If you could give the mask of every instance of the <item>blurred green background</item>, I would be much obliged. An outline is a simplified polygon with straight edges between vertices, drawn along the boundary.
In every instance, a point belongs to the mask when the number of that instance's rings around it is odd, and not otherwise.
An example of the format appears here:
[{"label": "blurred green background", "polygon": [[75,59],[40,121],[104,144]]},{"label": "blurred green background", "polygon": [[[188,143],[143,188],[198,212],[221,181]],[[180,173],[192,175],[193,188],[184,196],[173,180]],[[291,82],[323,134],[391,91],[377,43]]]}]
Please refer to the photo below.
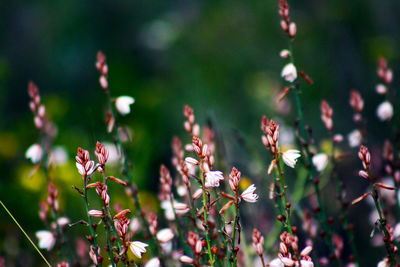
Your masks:
[{"label": "blurred green background", "polygon": [[[38,201],[46,197],[46,182],[39,174],[29,180],[27,177],[33,166],[24,156],[25,150],[39,139],[28,105],[27,83],[30,79],[38,85],[47,113],[59,129],[54,144],[67,148],[69,159],[68,164],[58,169],[55,174],[60,191],[61,205],[73,222],[84,216],[80,198],[71,188],[71,184],[80,185],[81,179],[74,165],[74,158],[78,145],[93,152],[96,140],[111,141],[105,132],[104,117],[105,97],[98,83],[98,74],[94,65],[97,51],[101,50],[108,56],[110,92],[114,96],[129,95],[135,98],[131,114],[121,118],[121,122],[132,130],[134,141],[127,146],[135,180],[142,191],[157,192],[159,164],[164,163],[170,166],[171,149],[170,145],[173,135],[183,136],[186,144],[189,140],[183,130],[183,105],[188,104],[194,108],[197,121],[204,125],[210,119],[217,126],[228,150],[228,166],[236,165],[261,185],[259,193],[266,199],[268,182],[265,173],[268,156],[260,141],[260,119],[263,114],[278,118],[289,127],[293,126],[294,109],[284,105],[277,109],[276,98],[282,85],[279,76],[285,61],[279,57],[279,52],[287,46],[287,40],[280,28],[276,1],[268,0],[161,1],[157,0],[137,1],[16,1],[2,0],[0,5],[0,165],[2,172],[0,183],[0,196],[31,235],[44,227],[38,216]],[[394,89],[399,87],[400,2],[396,0],[380,0],[327,1],[310,0],[306,1],[290,1],[292,19],[297,23],[298,32],[294,45],[296,66],[314,78],[315,86],[303,86],[306,120],[312,125],[317,146],[327,135],[320,120],[319,103],[324,97],[334,108],[335,130],[345,135],[354,128],[348,99],[350,89],[357,87],[365,98],[370,140],[376,140],[379,147],[389,127],[376,119],[375,108],[383,100],[373,91],[378,79],[375,74],[377,56],[385,56],[394,71]],[[6,255],[16,265],[38,265],[40,261],[4,212],[0,210],[0,255]],[[359,240],[369,237],[368,227],[360,235]],[[345,173],[356,182],[355,169]],[[371,259],[377,260],[383,253],[372,253]],[[348,194],[354,197],[364,189]]]}]

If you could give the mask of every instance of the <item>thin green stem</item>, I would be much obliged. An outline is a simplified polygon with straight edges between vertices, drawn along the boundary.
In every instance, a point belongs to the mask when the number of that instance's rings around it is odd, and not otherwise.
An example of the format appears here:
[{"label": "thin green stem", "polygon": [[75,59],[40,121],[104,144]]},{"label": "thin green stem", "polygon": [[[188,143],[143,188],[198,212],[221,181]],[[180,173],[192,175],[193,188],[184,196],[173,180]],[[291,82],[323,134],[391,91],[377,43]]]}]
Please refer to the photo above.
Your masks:
[{"label": "thin green stem", "polygon": [[[358,252],[355,243],[353,230],[349,228],[350,223],[349,223],[347,207],[344,205],[343,200],[343,187],[339,177],[336,170],[337,166],[337,164],[335,158],[335,142],[332,141],[331,160],[333,165],[332,170],[332,174],[336,183],[336,190],[340,203],[341,208],[340,211],[343,218],[343,226],[348,236],[351,250],[354,257],[355,263],[358,266],[360,266]],[[330,130],[330,135],[332,140],[333,140],[332,132]]]},{"label": "thin green stem", "polygon": [[[93,245],[96,258],[98,258],[98,253],[97,249],[98,247],[96,239],[96,235],[92,224],[92,220],[90,215],[89,214],[89,208],[88,201],[86,183],[87,185],[87,177],[85,174],[83,177],[83,181],[84,199],[86,211],[88,218],[88,222],[91,235],[93,239]],[[101,267],[102,263],[100,262],[99,261],[99,266]]]},{"label": "thin green stem", "polygon": [[47,260],[44,256],[40,251],[39,249],[34,243],[28,235],[20,225],[13,215],[11,213],[7,208],[4,203],[0,200],[0,203],[5,210],[12,219],[14,222],[22,232],[25,236],[27,238],[38,253],[49,267],[51,267],[50,263]]},{"label": "thin green stem", "polygon": [[[386,219],[383,214],[378,198],[378,193],[371,179],[369,179],[369,184],[372,196],[374,201],[375,207],[378,213],[380,226],[382,231],[383,231],[386,241],[384,240],[385,245],[390,261],[390,266],[395,266],[396,264],[396,260],[394,254],[394,253],[391,248],[390,241],[390,235],[386,227]],[[371,177],[371,175],[369,167],[368,166],[366,170],[368,174],[368,177]]]},{"label": "thin green stem", "polygon": [[188,253],[188,250],[186,245],[184,241],[183,235],[181,229],[179,220],[174,206],[172,192],[170,197],[169,195],[169,197],[170,201],[174,216],[175,220],[176,227],[178,234],[180,244],[183,249],[184,249],[185,253]]},{"label": "thin green stem", "polygon": [[235,216],[234,221],[232,227],[232,231],[231,250],[231,255],[229,261],[231,262],[231,266],[234,267],[236,267],[237,263],[237,254],[235,251],[236,234],[237,226],[239,218],[239,203],[238,194],[236,190],[235,192],[236,196],[235,205]]},{"label": "thin green stem", "polygon": [[[209,256],[210,266],[214,267],[214,262],[213,255],[211,249],[211,242],[209,236],[209,229],[207,215],[208,208],[207,207],[207,201],[205,183],[205,173],[203,169],[201,170],[202,174],[201,185],[202,189],[203,203],[203,215],[206,239],[207,247]],[[203,159],[201,159],[200,167],[201,166],[203,166]]]},{"label": "thin green stem", "polygon": [[[307,158],[307,162],[309,174],[309,179],[312,183],[317,200],[318,206],[320,210],[319,215],[319,220],[321,224],[323,229],[326,233],[326,237],[325,241],[327,244],[332,255],[335,255],[334,248],[332,240],[332,235],[331,230],[327,223],[326,215],[322,205],[322,201],[318,184],[315,180],[316,176],[316,171],[314,166],[312,160],[308,145],[309,145],[309,137],[305,129],[304,117],[302,109],[302,105],[299,93],[299,81],[296,79],[294,82],[294,91],[297,110],[299,121],[300,139],[301,137],[300,144],[304,149],[306,153]],[[291,40],[289,40],[290,62],[294,65],[294,60],[293,49]],[[339,261],[335,262],[338,266]],[[302,143],[305,142],[305,144]]]},{"label": "thin green stem", "polygon": [[293,235],[290,219],[291,212],[290,211],[290,204],[287,200],[286,189],[286,185],[285,187],[283,172],[280,165],[280,161],[278,151],[276,154],[275,152],[275,157],[276,165],[278,169],[279,175],[279,180],[282,192],[282,196],[283,204],[282,206],[286,208],[286,216],[285,225],[290,234]]}]

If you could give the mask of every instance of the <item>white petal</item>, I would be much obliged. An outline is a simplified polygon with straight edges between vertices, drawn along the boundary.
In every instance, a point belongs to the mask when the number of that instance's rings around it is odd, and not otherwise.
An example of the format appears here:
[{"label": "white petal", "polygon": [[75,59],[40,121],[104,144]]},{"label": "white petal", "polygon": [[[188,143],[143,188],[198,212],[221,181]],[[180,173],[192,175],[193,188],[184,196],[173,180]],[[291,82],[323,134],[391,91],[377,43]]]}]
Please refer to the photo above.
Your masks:
[{"label": "white petal", "polygon": [[283,69],[282,70],[281,75],[286,81],[290,82],[294,82],[297,78],[297,71],[295,66],[291,63],[285,65]]},{"label": "white petal", "polygon": [[130,105],[134,103],[135,102],[133,98],[129,96],[119,96],[115,101],[116,108],[120,114],[125,115],[129,114],[130,112]]},{"label": "white petal", "polygon": [[316,170],[320,172],[321,171],[327,166],[328,162],[328,155],[324,153],[320,153],[313,156],[312,160],[314,167],[315,165]]},{"label": "white petal", "polygon": [[35,164],[40,162],[42,158],[42,154],[43,155],[41,146],[38,144],[32,144],[27,150],[25,154],[25,156],[28,160],[29,159]]},{"label": "white petal", "polygon": [[145,267],[159,267],[161,266],[160,261],[158,258],[153,258],[149,260],[145,265]]},{"label": "white petal", "polygon": [[388,101],[385,101],[378,106],[377,111],[377,115],[379,119],[383,121],[392,119],[393,113],[393,108],[392,104]]}]

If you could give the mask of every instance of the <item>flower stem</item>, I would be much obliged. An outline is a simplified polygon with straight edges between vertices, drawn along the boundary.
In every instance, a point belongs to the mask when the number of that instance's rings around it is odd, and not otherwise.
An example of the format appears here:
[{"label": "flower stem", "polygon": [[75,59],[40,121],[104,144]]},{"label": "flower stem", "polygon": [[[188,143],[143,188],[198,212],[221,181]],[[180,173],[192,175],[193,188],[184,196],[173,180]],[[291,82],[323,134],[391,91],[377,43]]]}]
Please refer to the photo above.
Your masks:
[{"label": "flower stem", "polygon": [[278,169],[279,175],[279,180],[282,192],[283,201],[282,206],[286,208],[286,220],[285,225],[290,234],[292,235],[293,233],[290,221],[290,214],[291,216],[290,208],[290,204],[287,200],[286,189],[286,185],[285,187],[283,172],[280,165],[279,153],[277,151],[275,154],[276,165]]},{"label": "flower stem", "polygon": [[[97,259],[99,255],[98,254],[97,248],[98,248],[96,239],[96,235],[92,224],[92,220],[90,215],[89,214],[89,209],[87,193],[87,187],[86,189],[87,183],[87,177],[85,174],[83,177],[83,181],[84,199],[86,211],[88,218],[88,222],[91,235],[93,239],[94,252],[95,252],[96,257]],[[99,266],[103,265],[101,264],[103,263],[99,262]]]},{"label": "flower stem", "polygon": [[[206,239],[208,252],[209,256],[210,266],[214,267],[214,262],[213,255],[211,249],[211,242],[209,236],[209,229],[207,221],[207,209],[208,211],[207,205],[207,201],[205,183],[205,173],[203,169],[201,170],[202,174],[201,185],[202,186],[203,206],[203,215]],[[203,166],[203,159],[201,159],[201,161],[200,166]]]},{"label": "flower stem", "polygon": [[28,235],[23,229],[15,218],[7,208],[4,203],[0,200],[0,203],[5,210],[12,219],[14,222],[22,232],[25,236],[27,238],[38,253],[49,267],[51,267],[50,263],[47,260],[44,256],[40,251],[39,249],[34,243]]}]

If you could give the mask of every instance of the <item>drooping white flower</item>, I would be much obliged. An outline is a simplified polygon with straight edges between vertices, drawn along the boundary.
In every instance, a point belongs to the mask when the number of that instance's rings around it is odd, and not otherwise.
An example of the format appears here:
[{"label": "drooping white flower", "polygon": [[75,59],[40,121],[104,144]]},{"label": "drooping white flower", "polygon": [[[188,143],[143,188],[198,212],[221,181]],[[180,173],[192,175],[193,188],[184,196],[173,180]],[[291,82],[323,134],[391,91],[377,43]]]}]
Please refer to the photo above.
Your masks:
[{"label": "drooping white flower", "polygon": [[132,252],[137,258],[141,258],[142,254],[146,252],[146,249],[145,249],[148,245],[148,244],[138,241],[132,241],[130,242],[129,243],[129,247]]},{"label": "drooping white flower", "polygon": [[349,146],[352,147],[356,147],[360,146],[362,138],[361,132],[358,130],[354,130],[348,134],[348,138]]},{"label": "drooping white flower", "polygon": [[281,76],[287,81],[292,83],[293,82],[297,79],[297,70],[294,64],[290,63],[286,65],[285,65],[283,69],[282,68]]},{"label": "drooping white flower", "polygon": [[252,184],[242,193],[240,197],[247,202],[251,202],[253,203],[257,201],[258,197],[258,195],[253,192],[257,189],[256,188],[254,184]]},{"label": "drooping white flower", "polygon": [[54,235],[49,231],[42,230],[44,231],[40,231],[36,232],[36,236],[39,240],[39,248],[43,249],[47,249],[49,251],[53,248],[56,242],[56,239]]},{"label": "drooping white flower", "polygon": [[378,117],[381,121],[389,120],[392,118],[393,114],[393,108],[392,104],[388,101],[383,101],[378,107],[376,112]]},{"label": "drooping white flower", "polygon": [[293,168],[294,168],[297,162],[297,160],[301,155],[299,150],[297,150],[291,149],[286,151],[282,154],[282,158],[285,164],[290,167]]},{"label": "drooping white flower", "polygon": [[312,159],[313,164],[318,172],[324,170],[328,163],[328,155],[324,153],[320,153],[313,156]]},{"label": "drooping white flower", "polygon": [[25,156],[26,158],[31,160],[33,164],[39,163],[41,161],[43,153],[42,151],[42,147],[38,144],[32,144],[27,150],[25,154]]},{"label": "drooping white flower", "polygon": [[219,187],[219,181],[224,179],[223,173],[220,171],[208,171],[210,172],[206,172],[205,177],[205,185],[207,188],[212,187]]},{"label": "drooping white flower", "polygon": [[145,265],[145,267],[159,267],[161,266],[160,261],[158,258],[153,258],[149,260]]},{"label": "drooping white flower", "polygon": [[122,115],[126,115],[130,113],[130,105],[134,103],[135,102],[134,98],[133,98],[129,96],[121,96],[115,99],[115,105],[118,112]]},{"label": "drooping white flower", "polygon": [[158,231],[156,236],[158,240],[162,243],[166,243],[172,240],[174,236],[174,235],[173,231],[169,228],[166,228],[159,231]]}]

